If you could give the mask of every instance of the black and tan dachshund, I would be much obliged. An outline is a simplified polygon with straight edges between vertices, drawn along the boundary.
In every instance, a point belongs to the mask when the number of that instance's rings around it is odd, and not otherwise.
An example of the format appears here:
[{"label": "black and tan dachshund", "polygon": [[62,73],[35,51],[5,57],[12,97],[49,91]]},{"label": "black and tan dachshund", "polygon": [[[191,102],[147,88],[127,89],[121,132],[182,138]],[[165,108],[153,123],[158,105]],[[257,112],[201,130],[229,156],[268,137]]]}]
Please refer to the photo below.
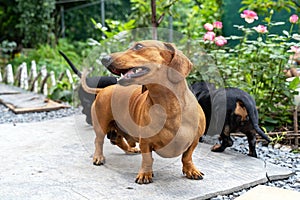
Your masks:
[{"label": "black and tan dachshund", "polygon": [[212,151],[217,152],[223,152],[228,147],[233,146],[233,141],[230,136],[230,133],[239,132],[246,134],[249,145],[249,156],[257,157],[256,148],[256,135],[257,133],[268,142],[272,140],[264,133],[258,125],[258,113],[254,99],[246,92],[237,88],[216,89],[213,84],[204,82],[199,82],[192,85],[191,88],[199,103],[203,109],[207,120],[205,134],[210,135],[220,134],[219,135],[220,144],[217,144],[212,147]]},{"label": "black and tan dachshund", "polygon": [[[91,125],[92,125],[91,114],[91,107],[93,102],[94,102],[96,95],[94,94],[87,93],[87,92],[83,90],[82,86],[80,85],[78,90],[78,94],[81,104],[83,108],[82,113],[87,116],[86,117],[86,122]],[[109,85],[113,85],[117,83],[117,81],[116,77],[110,76],[96,76],[94,77],[88,77],[86,78],[86,82],[89,87],[103,88],[109,86]],[[74,65],[69,59],[63,52],[59,51],[59,52],[64,58],[67,62],[75,74],[80,78],[81,78],[82,74]]]}]

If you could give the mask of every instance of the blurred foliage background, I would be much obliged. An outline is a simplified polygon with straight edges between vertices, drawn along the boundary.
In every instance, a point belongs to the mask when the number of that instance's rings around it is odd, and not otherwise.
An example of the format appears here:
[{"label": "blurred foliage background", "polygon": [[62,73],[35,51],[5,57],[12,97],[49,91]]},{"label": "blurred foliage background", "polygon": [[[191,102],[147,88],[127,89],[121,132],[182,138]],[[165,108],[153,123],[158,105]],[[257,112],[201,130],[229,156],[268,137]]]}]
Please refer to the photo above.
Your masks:
[{"label": "blurred foliage background", "polygon": [[[278,128],[291,126],[292,120],[291,116],[292,98],[293,93],[286,83],[285,78],[280,72],[288,62],[289,55],[285,53],[293,41],[289,39],[287,35],[284,40],[261,40],[257,34],[250,34],[245,37],[244,32],[233,26],[246,24],[240,17],[240,13],[247,8],[259,14],[259,19],[252,25],[265,24],[282,21],[282,26],[272,26],[269,34],[282,35],[282,30],[289,30],[288,18],[291,14],[300,13],[300,0],[156,0],[156,16],[160,21],[158,31],[166,35],[173,34],[173,37],[162,37],[158,39],[174,42],[193,61],[195,68],[188,78],[189,83],[200,81],[209,81],[214,83],[218,86],[233,87],[238,87],[250,93],[256,100],[260,113],[260,120],[269,130]],[[79,68],[88,67],[93,67],[101,71],[96,71],[97,75],[107,75],[107,71],[98,63],[99,56],[118,50],[125,49],[133,38],[148,38],[151,31],[151,0],[145,0],[9,0],[0,0],[0,69],[3,74],[6,64],[11,63],[15,69],[24,61],[29,65],[32,60],[36,60],[38,68],[45,64],[49,70],[53,70],[57,76],[69,66],[58,53],[61,49]],[[218,34],[224,35],[228,40],[228,45],[221,49],[203,42],[203,36],[206,31],[202,26],[206,23],[212,23],[216,21],[223,21],[223,27]],[[292,33],[299,33],[299,23],[293,27]],[[136,30],[146,27],[143,34]],[[103,16],[106,16],[103,24]],[[145,31],[148,27],[149,33]],[[127,34],[122,34],[127,30]]]}]

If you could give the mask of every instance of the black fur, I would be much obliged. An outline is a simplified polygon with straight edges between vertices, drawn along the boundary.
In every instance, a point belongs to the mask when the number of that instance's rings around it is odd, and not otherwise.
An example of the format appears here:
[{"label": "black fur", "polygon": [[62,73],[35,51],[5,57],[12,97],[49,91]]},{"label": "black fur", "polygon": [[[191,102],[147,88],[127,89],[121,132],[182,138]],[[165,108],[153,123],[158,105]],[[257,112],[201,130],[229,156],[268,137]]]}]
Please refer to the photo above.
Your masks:
[{"label": "black fur", "polygon": [[[81,86],[81,84],[78,90],[78,95],[81,102],[82,107],[83,107],[82,113],[86,115],[86,121],[88,124],[92,124],[91,115],[91,107],[93,102],[94,102],[96,95],[85,92]],[[98,76],[94,77],[88,77],[86,78],[86,82],[89,87],[96,88],[102,88],[106,87],[110,85],[113,85],[117,83],[117,81],[116,77],[104,76]],[[59,51],[59,52],[64,58],[70,66],[74,73],[75,73],[80,79],[82,74],[74,65],[63,52]]]},{"label": "black fur", "polygon": [[[203,110],[205,114],[207,121],[206,129],[205,134],[211,135],[220,134],[220,138],[221,145],[215,145],[212,150],[217,152],[221,152],[225,150],[225,148],[232,146],[233,142],[230,136],[230,132],[241,132],[246,134],[248,140],[249,146],[249,156],[257,157],[255,148],[256,142],[256,133],[263,137],[267,142],[271,142],[269,138],[261,129],[258,125],[258,113],[256,108],[256,104],[254,100],[249,94],[244,91],[237,88],[216,89],[214,85],[210,83],[200,82],[192,85],[191,88]],[[248,117],[246,121],[242,121],[240,116],[235,114],[234,113],[236,106],[237,101],[242,102],[248,113]]]}]

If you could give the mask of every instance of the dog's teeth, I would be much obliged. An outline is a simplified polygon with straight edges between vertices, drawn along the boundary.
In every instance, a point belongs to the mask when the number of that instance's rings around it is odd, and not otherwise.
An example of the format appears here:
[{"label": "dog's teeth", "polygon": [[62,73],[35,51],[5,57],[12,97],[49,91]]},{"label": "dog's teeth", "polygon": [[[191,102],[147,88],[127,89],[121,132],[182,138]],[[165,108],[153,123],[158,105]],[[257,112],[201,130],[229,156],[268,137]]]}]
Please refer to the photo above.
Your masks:
[{"label": "dog's teeth", "polygon": [[135,70],[135,73],[137,73],[141,71],[143,69],[139,68]]},{"label": "dog's teeth", "polygon": [[121,78],[124,77],[124,76],[121,72]]}]

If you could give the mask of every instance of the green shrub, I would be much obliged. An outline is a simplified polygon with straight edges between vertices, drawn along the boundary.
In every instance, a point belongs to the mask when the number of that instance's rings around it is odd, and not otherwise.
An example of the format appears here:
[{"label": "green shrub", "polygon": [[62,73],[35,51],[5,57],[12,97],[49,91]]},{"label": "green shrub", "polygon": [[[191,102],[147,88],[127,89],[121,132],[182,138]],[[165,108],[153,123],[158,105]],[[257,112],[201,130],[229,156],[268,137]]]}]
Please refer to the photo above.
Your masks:
[{"label": "green shrub", "polygon": [[10,62],[13,66],[15,71],[18,66],[23,62],[27,62],[27,66],[30,66],[32,60],[36,61],[39,70],[42,66],[42,65],[46,65],[48,71],[54,71],[56,76],[70,67],[68,65],[58,51],[60,50],[64,52],[72,61],[76,66],[80,67],[82,63],[84,58],[88,55],[91,48],[87,43],[81,42],[72,43],[66,39],[60,39],[57,45],[53,47],[47,44],[42,45],[38,45],[37,49],[31,49],[24,53],[19,57],[14,59]]},{"label": "green shrub", "polygon": [[[15,58],[9,62],[13,66],[15,74],[18,68],[24,61],[28,67],[29,72],[32,60],[35,60],[37,65],[37,69],[39,72],[44,64],[48,72],[53,71],[57,81],[60,76],[63,73],[68,69],[73,73],[70,67],[64,59],[59,53],[59,49],[60,50],[65,53],[74,64],[77,68],[78,67],[81,71],[83,67],[82,65],[89,54],[90,54],[91,48],[87,43],[81,42],[74,42],[72,43],[66,39],[60,39],[57,46],[52,47],[48,44],[40,45],[35,49],[26,50],[26,51],[22,53],[20,57]],[[72,86],[65,75],[62,80],[57,82],[56,86],[50,88],[49,96],[51,99],[72,102],[72,98],[73,90]],[[79,80],[76,74],[75,76],[74,74],[73,79],[75,83]]]},{"label": "green shrub", "polygon": [[35,47],[41,44],[50,43],[50,41],[54,36],[53,32],[54,24],[54,19],[52,15],[55,8],[55,0],[17,0],[17,8],[20,15],[19,22],[16,27],[24,37],[22,42],[25,47]]},{"label": "green shrub", "polygon": [[[260,115],[260,121],[269,131],[277,127],[286,126],[292,124],[291,112],[293,96],[293,92],[290,87],[283,72],[284,68],[289,66],[288,59],[295,52],[291,52],[291,47],[295,47],[299,48],[299,42],[300,38],[293,28],[295,24],[288,22],[290,27],[289,31],[283,30],[281,36],[272,32],[272,28],[282,26],[286,22],[276,22],[272,21],[273,10],[271,12],[264,24],[255,27],[249,22],[244,25],[234,26],[243,36],[234,36],[227,37],[227,40],[235,40],[239,41],[237,46],[233,47],[220,45],[216,45],[216,39],[219,33],[213,33],[216,35],[211,39],[202,39],[199,41],[202,47],[206,49],[207,53],[202,55],[199,59],[208,61],[203,65],[196,68],[201,71],[196,71],[191,79],[202,80],[221,83],[226,87],[237,87],[246,91],[255,98]],[[207,71],[218,71],[219,75],[203,77],[202,73],[206,75]],[[221,80],[215,80],[215,76],[221,78]]]}]

